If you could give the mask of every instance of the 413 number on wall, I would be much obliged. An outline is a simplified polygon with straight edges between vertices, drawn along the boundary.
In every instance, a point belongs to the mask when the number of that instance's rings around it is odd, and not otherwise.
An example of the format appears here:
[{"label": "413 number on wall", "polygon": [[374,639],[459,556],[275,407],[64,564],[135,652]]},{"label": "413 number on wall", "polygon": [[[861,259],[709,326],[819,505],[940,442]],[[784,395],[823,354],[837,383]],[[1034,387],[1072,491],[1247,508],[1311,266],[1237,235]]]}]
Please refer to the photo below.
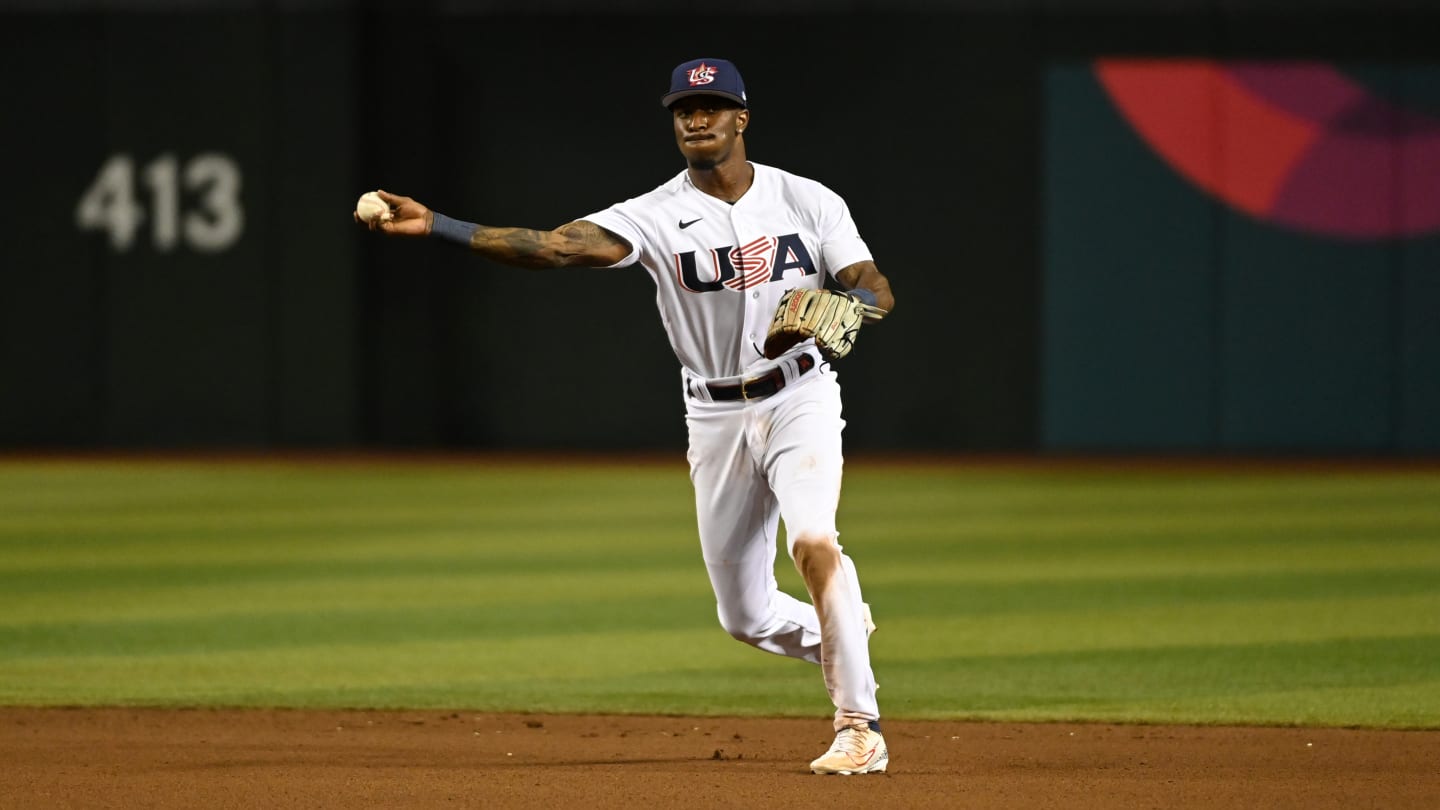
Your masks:
[{"label": "413 number on wall", "polygon": [[[75,210],[77,228],[106,232],[113,251],[124,252],[134,246],[142,226],[149,222],[148,236],[155,251],[170,252],[182,245],[199,252],[216,253],[228,249],[241,237],[244,226],[244,210],[240,196],[241,170],[235,160],[224,153],[199,154],[183,162],[173,154],[163,154],[138,168],[130,154],[113,154],[102,165],[93,182],[81,195]],[[149,205],[148,210],[137,193],[137,176]]]}]

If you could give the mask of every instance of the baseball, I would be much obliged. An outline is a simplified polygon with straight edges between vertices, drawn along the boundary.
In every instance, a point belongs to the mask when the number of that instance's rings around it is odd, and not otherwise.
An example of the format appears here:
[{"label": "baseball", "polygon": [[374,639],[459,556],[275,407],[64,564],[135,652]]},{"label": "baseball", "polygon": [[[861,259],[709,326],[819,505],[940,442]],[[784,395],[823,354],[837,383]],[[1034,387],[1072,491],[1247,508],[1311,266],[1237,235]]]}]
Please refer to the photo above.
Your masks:
[{"label": "baseball", "polygon": [[389,221],[392,217],[390,207],[375,191],[364,193],[358,200],[355,207],[355,213],[364,222],[380,221]]}]

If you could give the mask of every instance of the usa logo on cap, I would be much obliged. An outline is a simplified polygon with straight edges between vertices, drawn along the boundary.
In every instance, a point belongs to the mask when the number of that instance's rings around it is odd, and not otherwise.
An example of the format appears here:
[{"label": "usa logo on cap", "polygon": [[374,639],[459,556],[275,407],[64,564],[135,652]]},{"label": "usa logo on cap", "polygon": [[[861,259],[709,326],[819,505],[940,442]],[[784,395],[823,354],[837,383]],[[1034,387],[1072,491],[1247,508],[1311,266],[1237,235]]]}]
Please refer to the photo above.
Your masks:
[{"label": "usa logo on cap", "polygon": [[700,65],[690,70],[688,80],[691,87],[709,84],[715,80],[717,69],[702,62]]},{"label": "usa logo on cap", "polygon": [[677,65],[672,72],[669,90],[662,98],[662,105],[668,108],[677,100],[686,96],[701,95],[718,96],[729,99],[742,107],[748,107],[748,100],[743,81],[737,68],[727,60],[707,57],[703,59],[692,59]]}]

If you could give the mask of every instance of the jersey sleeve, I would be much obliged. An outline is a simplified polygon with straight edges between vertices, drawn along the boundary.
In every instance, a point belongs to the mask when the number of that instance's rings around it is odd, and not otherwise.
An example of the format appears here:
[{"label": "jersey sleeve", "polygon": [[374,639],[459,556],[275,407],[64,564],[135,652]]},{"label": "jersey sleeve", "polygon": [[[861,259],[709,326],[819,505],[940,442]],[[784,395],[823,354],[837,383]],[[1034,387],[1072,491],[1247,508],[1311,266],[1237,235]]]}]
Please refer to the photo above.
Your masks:
[{"label": "jersey sleeve", "polygon": [[624,259],[605,269],[629,266],[638,260],[644,239],[642,230],[629,208],[630,200],[625,202],[618,203],[604,210],[584,216],[580,220],[592,223],[625,240],[630,245],[630,252]]},{"label": "jersey sleeve", "polygon": [[858,262],[872,260],[871,252],[859,234],[847,205],[841,197],[826,188],[822,196],[823,202],[817,224],[820,238],[822,259],[829,275],[834,276],[845,268]]}]

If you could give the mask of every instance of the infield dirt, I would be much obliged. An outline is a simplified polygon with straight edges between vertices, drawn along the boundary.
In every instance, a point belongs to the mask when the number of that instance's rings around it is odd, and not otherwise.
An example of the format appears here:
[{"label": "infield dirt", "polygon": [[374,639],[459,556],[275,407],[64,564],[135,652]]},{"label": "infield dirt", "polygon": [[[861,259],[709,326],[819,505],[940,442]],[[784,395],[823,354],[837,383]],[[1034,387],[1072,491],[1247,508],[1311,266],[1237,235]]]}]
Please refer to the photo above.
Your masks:
[{"label": "infield dirt", "polygon": [[407,807],[562,808],[710,807],[1023,808],[1434,808],[1440,800],[1440,731],[1425,731],[889,721],[885,727],[893,764],[889,774],[848,777],[811,775],[805,765],[827,747],[832,737],[826,720],[479,714],[467,712],[0,708],[0,808],[304,808]]}]

